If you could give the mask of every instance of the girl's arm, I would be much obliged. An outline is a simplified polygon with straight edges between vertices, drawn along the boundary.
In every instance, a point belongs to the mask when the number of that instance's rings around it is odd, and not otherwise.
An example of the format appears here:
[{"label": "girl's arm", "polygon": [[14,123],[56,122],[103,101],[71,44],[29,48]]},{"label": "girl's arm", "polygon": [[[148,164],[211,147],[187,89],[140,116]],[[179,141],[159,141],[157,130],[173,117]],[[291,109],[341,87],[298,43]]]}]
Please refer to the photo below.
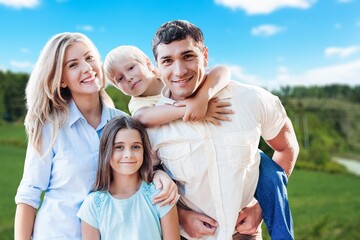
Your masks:
[{"label": "girl's arm", "polygon": [[30,240],[32,235],[34,224],[35,219],[36,209],[27,204],[25,204],[19,203],[21,204],[17,204],[15,217],[14,230],[14,239],[17,240]]},{"label": "girl's arm", "polygon": [[82,239],[85,240],[100,240],[100,233],[98,229],[96,228],[95,228],[84,221],[81,221],[82,235]]},{"label": "girl's arm", "polygon": [[163,240],[179,240],[180,238],[179,222],[178,217],[177,209],[176,205],[172,207],[172,208],[167,214],[160,219],[161,227],[163,235]]},{"label": "girl's arm", "polygon": [[139,109],[134,113],[133,117],[139,121],[146,127],[153,127],[161,125],[181,118],[184,116],[186,110],[184,106],[176,107],[172,105],[164,105],[160,106],[144,107]]},{"label": "girl's arm", "polygon": [[191,98],[185,100],[186,110],[183,119],[185,121],[203,121],[206,115],[208,108],[208,104],[209,100],[213,98],[218,92],[227,86],[230,82],[231,77],[231,73],[229,69],[225,66],[216,66],[207,74],[206,78],[200,88],[196,93],[196,95]]}]

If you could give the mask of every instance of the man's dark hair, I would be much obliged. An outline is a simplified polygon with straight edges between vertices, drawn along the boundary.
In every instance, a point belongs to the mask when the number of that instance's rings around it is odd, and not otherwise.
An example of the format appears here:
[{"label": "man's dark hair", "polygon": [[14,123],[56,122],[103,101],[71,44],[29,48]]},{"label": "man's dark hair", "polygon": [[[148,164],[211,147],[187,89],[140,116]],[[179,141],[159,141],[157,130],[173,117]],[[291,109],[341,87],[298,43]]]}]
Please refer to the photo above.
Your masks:
[{"label": "man's dark hair", "polygon": [[158,54],[157,51],[157,46],[162,43],[164,44],[168,44],[174,41],[184,40],[188,36],[192,38],[196,43],[201,50],[205,49],[204,48],[204,39],[202,31],[198,27],[191,23],[187,21],[183,20],[176,20],[169,22],[167,22],[160,26],[152,40],[152,48],[155,59],[157,61]]}]

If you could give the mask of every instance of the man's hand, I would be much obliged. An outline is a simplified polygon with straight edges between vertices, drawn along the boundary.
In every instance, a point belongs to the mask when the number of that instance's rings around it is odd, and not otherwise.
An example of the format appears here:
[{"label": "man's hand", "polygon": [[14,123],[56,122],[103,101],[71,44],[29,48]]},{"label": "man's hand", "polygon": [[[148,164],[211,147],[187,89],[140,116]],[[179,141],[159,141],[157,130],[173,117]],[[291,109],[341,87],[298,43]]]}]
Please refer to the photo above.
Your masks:
[{"label": "man's hand", "polygon": [[259,204],[256,201],[256,203],[252,205],[248,205],[248,206],[241,210],[238,216],[236,228],[236,231],[242,234],[252,235],[256,233],[261,226],[262,220],[262,212]]},{"label": "man's hand", "polygon": [[191,238],[200,238],[204,236],[210,235],[214,235],[217,228],[217,222],[213,219],[203,214],[178,208],[179,218],[179,222],[180,224]]}]

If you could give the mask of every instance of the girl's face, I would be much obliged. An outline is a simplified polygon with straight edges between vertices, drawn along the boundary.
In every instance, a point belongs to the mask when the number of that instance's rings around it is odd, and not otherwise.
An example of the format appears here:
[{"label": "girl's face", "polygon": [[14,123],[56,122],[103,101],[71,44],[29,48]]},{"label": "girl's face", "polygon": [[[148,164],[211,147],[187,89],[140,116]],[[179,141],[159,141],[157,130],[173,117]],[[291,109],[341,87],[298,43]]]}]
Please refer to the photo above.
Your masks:
[{"label": "girl's face", "polygon": [[147,94],[151,88],[151,84],[155,78],[155,74],[152,70],[153,68],[151,63],[145,65],[134,59],[128,61],[119,61],[116,66],[114,73],[114,83],[121,91],[127,95],[132,96],[148,96]]},{"label": "girl's face", "polygon": [[140,134],[137,129],[122,129],[117,132],[114,141],[112,155],[110,161],[110,165],[113,171],[113,175],[134,175],[138,176],[138,171],[142,165],[143,162],[144,150]]},{"label": "girl's face", "polygon": [[61,84],[61,87],[64,88],[68,87],[71,92],[73,98],[75,98],[84,95],[99,93],[101,86],[101,80],[103,76],[101,69],[101,64],[95,52],[91,49],[83,42],[76,42],[71,45],[67,47],[64,57],[64,61]]}]

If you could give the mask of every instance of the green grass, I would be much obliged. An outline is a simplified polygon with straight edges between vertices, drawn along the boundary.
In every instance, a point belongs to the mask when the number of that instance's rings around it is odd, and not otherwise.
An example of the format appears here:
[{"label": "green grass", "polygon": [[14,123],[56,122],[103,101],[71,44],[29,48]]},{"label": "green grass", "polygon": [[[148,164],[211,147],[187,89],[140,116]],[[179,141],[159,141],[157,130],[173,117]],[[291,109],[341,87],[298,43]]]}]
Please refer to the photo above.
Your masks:
[{"label": "green grass", "polygon": [[26,142],[25,138],[24,127],[20,125],[12,125],[0,125],[0,133],[1,131],[0,142],[0,188],[2,192],[0,200],[0,233],[1,239],[13,239],[13,226],[16,204],[15,206],[14,199],[17,188],[22,176]]},{"label": "green grass", "polygon": [[[360,224],[360,188],[360,177],[302,170],[297,169],[293,173],[290,180],[288,189],[295,226],[295,235],[297,240],[308,240],[317,239],[322,240],[348,239],[353,240],[360,239],[357,229]],[[0,187],[1,191],[0,206],[0,238],[4,240],[13,239],[13,226],[15,210],[14,196],[22,174],[26,146],[24,128],[20,125],[0,125]],[[264,231],[264,239],[270,239],[266,236],[266,231]]]}]

